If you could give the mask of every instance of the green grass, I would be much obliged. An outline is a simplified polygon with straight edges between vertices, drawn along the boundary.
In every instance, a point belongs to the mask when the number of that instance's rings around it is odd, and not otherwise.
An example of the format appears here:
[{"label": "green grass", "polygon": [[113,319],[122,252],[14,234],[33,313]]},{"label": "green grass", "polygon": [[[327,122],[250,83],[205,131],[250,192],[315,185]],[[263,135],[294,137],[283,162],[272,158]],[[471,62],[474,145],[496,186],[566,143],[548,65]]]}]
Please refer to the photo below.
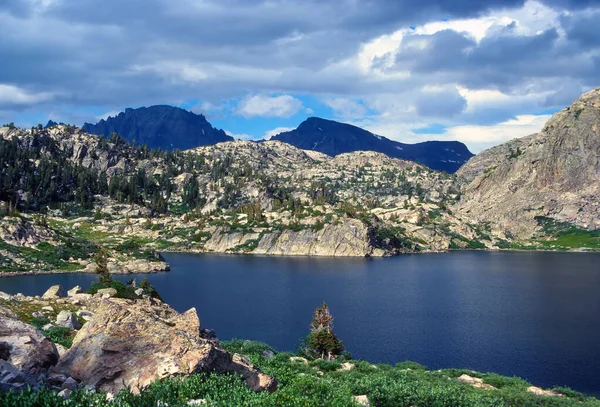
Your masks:
[{"label": "green grass", "polygon": [[[432,371],[412,362],[406,362],[393,366],[382,364],[376,366],[362,361],[353,361],[356,367],[349,371],[339,371],[339,361],[312,361],[307,364],[289,361],[291,353],[276,353],[274,358],[267,360],[262,355],[265,350],[274,350],[267,345],[257,342],[235,340],[223,344],[229,351],[247,354],[250,361],[266,373],[275,376],[279,383],[278,390],[273,393],[257,393],[250,391],[239,377],[224,374],[208,373],[195,374],[183,380],[175,378],[157,382],[137,396],[126,391],[118,394],[112,402],[107,402],[105,394],[78,391],[67,400],[58,399],[56,392],[45,390],[38,392],[26,391],[20,394],[8,393],[0,394],[0,405],[26,407],[30,406],[47,407],[58,405],[68,407],[128,407],[157,406],[184,407],[191,399],[206,399],[209,406],[231,407],[275,406],[288,407],[358,407],[352,400],[352,395],[367,395],[373,407],[554,407],[600,407],[600,401],[583,395],[570,389],[556,388],[566,396],[561,398],[534,396],[525,390],[530,384],[519,378],[505,377],[489,373],[475,373],[469,370],[455,369]],[[481,390],[459,382],[455,379],[463,373],[482,378],[484,382],[493,385],[498,390]]]},{"label": "green grass", "polygon": [[539,240],[538,243],[544,248],[549,249],[564,248],[568,249],[581,248],[585,248],[595,250],[600,249],[600,230],[596,230],[590,231],[569,223],[557,221],[551,218],[539,216],[535,218],[541,228],[544,235],[550,238],[546,240]]}]

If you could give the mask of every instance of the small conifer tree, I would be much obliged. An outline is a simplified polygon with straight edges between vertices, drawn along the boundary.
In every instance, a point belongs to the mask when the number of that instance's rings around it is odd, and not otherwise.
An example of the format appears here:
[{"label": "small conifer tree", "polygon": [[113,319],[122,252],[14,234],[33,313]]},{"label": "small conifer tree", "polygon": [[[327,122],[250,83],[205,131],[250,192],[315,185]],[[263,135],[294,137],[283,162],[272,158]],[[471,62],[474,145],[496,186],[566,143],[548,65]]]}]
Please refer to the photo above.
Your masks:
[{"label": "small conifer tree", "polygon": [[305,350],[308,357],[317,358],[332,360],[344,351],[344,347],[340,339],[332,332],[333,324],[333,318],[326,303],[324,301],[322,306],[316,308],[310,324],[310,333],[306,339],[305,344]]}]

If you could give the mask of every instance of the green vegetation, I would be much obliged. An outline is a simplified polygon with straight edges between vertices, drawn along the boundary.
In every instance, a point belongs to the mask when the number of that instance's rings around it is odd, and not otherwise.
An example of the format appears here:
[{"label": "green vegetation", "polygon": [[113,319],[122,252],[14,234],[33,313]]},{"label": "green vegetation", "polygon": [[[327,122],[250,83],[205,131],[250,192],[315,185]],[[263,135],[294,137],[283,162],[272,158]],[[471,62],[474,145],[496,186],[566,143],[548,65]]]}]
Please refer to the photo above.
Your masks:
[{"label": "green vegetation", "polygon": [[54,327],[43,331],[44,335],[49,338],[52,342],[57,343],[69,349],[72,345],[76,332],[68,328],[62,327]]},{"label": "green vegetation", "polygon": [[[0,406],[38,407],[140,407],[155,406],[186,407],[189,400],[205,399],[208,406],[229,407],[233,406],[248,407],[278,406],[285,407],[359,407],[352,399],[352,395],[367,395],[372,406],[381,407],[415,406],[424,407],[599,407],[600,402],[569,389],[557,388],[565,397],[535,396],[525,390],[530,384],[521,379],[505,377],[494,374],[481,374],[467,370],[453,369],[430,371],[415,363],[407,362],[395,365],[374,365],[361,361],[351,361],[356,367],[348,371],[339,371],[339,361],[312,360],[307,364],[290,361],[291,353],[276,353],[272,359],[266,359],[262,353],[267,350],[274,351],[268,345],[252,341],[236,340],[222,344],[227,350],[248,355],[249,360],[266,373],[275,376],[279,383],[278,390],[273,393],[255,393],[248,389],[239,377],[210,373],[201,373],[182,380],[178,378],[169,379],[158,382],[137,396],[126,391],[116,395],[113,401],[107,401],[105,394],[80,391],[74,392],[68,400],[63,400],[53,391],[44,390],[39,392],[27,391],[19,394],[0,393]],[[482,390],[459,382],[455,379],[463,373],[482,379],[484,383],[494,386],[498,390]]]},{"label": "green vegetation", "polygon": [[326,303],[324,301],[322,306],[316,308],[310,324],[310,333],[303,342],[301,348],[300,352],[303,356],[307,356],[311,359],[322,359],[330,361],[333,360],[344,352],[344,347],[341,341],[333,332],[333,318]]},{"label": "green vegetation", "polygon": [[583,229],[569,223],[557,221],[551,218],[539,216],[535,219],[542,228],[543,234],[552,238],[547,240],[540,240],[537,242],[545,248],[563,248],[567,249],[576,248],[584,248],[596,250],[600,248],[600,230],[595,230],[591,231]]}]

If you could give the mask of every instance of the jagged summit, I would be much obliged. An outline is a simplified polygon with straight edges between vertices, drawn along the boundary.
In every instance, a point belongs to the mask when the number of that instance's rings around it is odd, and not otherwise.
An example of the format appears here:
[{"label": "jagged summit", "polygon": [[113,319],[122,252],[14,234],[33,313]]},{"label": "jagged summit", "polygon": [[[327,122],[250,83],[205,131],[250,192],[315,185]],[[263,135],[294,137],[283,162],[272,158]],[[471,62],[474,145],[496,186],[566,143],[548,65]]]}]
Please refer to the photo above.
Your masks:
[{"label": "jagged summit", "polygon": [[316,117],[310,117],[303,122],[294,130],[276,135],[271,139],[285,142],[302,149],[317,151],[331,156],[354,151],[373,151],[383,153],[391,157],[414,161],[434,169],[453,173],[473,155],[463,143],[452,141],[431,141],[414,144],[400,143],[372,133],[356,126]]},{"label": "jagged summit", "polygon": [[215,143],[234,140],[222,130],[214,128],[203,115],[190,112],[181,108],[165,105],[155,105],[155,106],[136,108],[138,109],[128,108],[116,116],[101,120],[96,124],[84,123],[83,129],[92,134],[108,136],[112,133],[117,133],[129,141],[134,141],[138,144],[145,144],[152,148],[161,148],[171,150],[178,149],[183,150]]}]

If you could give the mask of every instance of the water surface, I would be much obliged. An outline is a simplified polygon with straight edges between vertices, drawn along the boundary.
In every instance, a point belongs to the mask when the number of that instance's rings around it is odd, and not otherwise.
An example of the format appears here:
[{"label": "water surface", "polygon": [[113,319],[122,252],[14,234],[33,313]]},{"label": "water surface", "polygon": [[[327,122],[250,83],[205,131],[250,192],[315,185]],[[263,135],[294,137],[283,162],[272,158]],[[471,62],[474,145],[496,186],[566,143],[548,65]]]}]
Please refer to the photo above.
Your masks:
[{"label": "water surface", "polygon": [[[324,301],[328,303],[335,318],[334,329],[354,357],[377,363],[393,363],[411,359],[432,368],[458,367],[524,377],[538,386],[565,385],[590,394],[600,395],[600,254],[579,253],[454,252],[445,254],[407,255],[386,259],[336,259],[201,255],[166,253],[165,257],[173,270],[169,273],[147,275],[166,301],[180,311],[196,306],[202,326],[215,329],[220,339],[243,338],[264,341],[281,350],[294,350],[301,337],[306,335],[313,310]],[[65,275],[26,276],[0,279],[0,290],[12,293],[41,294],[51,284],[63,284],[67,289],[77,284],[88,287],[95,275]]]}]

